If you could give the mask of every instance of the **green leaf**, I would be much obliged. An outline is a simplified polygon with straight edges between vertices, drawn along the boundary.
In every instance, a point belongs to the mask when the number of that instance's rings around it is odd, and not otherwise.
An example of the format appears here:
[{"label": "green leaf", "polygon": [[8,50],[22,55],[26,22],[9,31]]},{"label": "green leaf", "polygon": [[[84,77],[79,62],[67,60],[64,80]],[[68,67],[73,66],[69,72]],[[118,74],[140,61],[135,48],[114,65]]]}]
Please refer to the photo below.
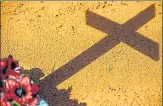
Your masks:
[{"label": "green leaf", "polygon": [[111,69],[110,65],[108,65],[108,66],[108,70],[110,73]]},{"label": "green leaf", "polygon": [[17,101],[13,101],[11,102],[12,106],[22,106],[16,102]]}]

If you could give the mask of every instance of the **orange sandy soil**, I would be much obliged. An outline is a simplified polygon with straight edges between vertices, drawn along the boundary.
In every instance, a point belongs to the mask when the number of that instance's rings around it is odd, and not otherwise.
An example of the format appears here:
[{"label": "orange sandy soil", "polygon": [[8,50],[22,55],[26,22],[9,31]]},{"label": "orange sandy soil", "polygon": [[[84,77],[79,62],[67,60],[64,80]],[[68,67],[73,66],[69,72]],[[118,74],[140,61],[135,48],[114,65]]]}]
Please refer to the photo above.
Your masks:
[{"label": "orange sandy soil", "polygon": [[120,24],[124,23],[148,7],[152,4],[155,4],[155,17],[147,23],[137,30],[137,32],[150,39],[151,39],[159,44],[159,53],[160,59],[156,61],[138,51],[124,43],[119,44],[97,59],[57,86],[57,89],[67,89],[72,86],[72,89],[70,98],[78,100],[78,102],[85,103],[89,106],[161,106],[162,102],[162,10],[162,2],[77,2],[2,2],[1,9],[1,25],[2,29],[1,36],[1,56],[5,57],[10,54],[20,61],[19,62],[24,69],[38,68],[42,69],[46,77],[72,59],[77,56],[103,38],[110,35],[86,25],[86,21],[85,14],[87,9]]}]

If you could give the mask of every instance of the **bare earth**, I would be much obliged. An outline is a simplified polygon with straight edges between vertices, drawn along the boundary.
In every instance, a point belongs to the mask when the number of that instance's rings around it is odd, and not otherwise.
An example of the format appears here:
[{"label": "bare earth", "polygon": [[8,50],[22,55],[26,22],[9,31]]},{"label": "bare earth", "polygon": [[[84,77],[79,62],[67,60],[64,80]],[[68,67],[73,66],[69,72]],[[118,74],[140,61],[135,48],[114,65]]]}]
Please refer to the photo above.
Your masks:
[{"label": "bare earth", "polygon": [[[14,56],[14,58],[18,59],[23,68],[29,70],[33,68],[40,68],[46,76],[54,72],[65,64],[102,39],[107,36],[112,36],[108,31],[108,34],[94,28],[86,24],[86,10],[88,10],[113,21],[120,24],[124,23],[154,3],[155,9],[155,17],[145,24],[140,27],[136,32],[146,37],[159,44],[159,59],[155,60],[122,42],[111,49],[79,71],[57,85],[57,90],[72,88],[71,92],[70,99],[75,99],[79,103],[86,103],[87,106],[162,106],[162,10],[162,2],[92,2],[86,1],[88,2],[2,2],[1,7],[1,25],[2,29],[1,36],[1,40],[2,44],[1,49],[1,56],[6,57],[10,54]],[[57,106],[62,106],[60,102]],[[41,78],[43,81],[44,77]]]}]

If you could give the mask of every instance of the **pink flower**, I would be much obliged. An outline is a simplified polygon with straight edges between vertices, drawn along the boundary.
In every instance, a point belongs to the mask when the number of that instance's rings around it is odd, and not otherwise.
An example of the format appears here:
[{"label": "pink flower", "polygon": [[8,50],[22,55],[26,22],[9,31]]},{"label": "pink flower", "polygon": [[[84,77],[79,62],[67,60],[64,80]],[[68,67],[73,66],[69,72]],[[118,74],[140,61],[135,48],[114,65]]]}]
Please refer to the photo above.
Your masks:
[{"label": "pink flower", "polygon": [[7,71],[7,60],[0,60],[0,78],[3,79],[7,78],[7,77],[9,73]]},{"label": "pink flower", "polygon": [[[0,102],[1,106],[12,106],[10,102],[8,101],[7,100],[5,96],[7,96],[5,94],[1,93],[0,100]],[[2,96],[2,94],[3,94],[3,95]]]},{"label": "pink flower", "polygon": [[[32,103],[30,104],[35,103],[37,104],[38,102],[37,98],[34,98],[32,95],[32,89],[33,89],[31,85],[30,80],[28,77],[24,77],[24,76],[18,79],[19,80],[9,79],[7,80],[5,86],[8,97],[8,99],[13,99],[18,103],[22,105]],[[33,102],[34,101],[36,102]]]},{"label": "pink flower", "polygon": [[8,76],[12,76],[12,77],[16,78],[20,75],[22,71],[20,67],[19,66],[18,62],[16,60],[15,61],[11,55],[7,57],[9,58],[7,59],[1,59],[0,62],[0,71],[1,69],[0,76],[3,80],[4,79],[8,78]]},{"label": "pink flower", "polygon": [[20,67],[19,66],[18,61],[14,60],[12,56],[9,56],[8,59],[8,65],[7,70],[9,74],[9,76],[12,76],[16,78],[19,76],[20,76],[20,75],[22,71]]}]

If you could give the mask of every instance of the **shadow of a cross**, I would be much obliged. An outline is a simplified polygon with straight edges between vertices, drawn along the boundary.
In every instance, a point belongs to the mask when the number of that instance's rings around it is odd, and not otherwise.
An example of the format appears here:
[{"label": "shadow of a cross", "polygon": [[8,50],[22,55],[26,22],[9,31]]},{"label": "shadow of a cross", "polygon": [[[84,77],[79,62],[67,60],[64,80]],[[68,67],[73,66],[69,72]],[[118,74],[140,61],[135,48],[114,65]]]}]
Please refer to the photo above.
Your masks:
[{"label": "shadow of a cross", "polygon": [[[91,47],[89,48],[73,59],[43,79],[40,84],[42,86],[41,90],[42,89],[41,93],[44,94],[45,92],[45,95],[47,91],[46,89],[52,90],[59,84],[66,80],[89,64],[93,61],[107,52],[115,46],[121,42],[123,42],[134,48],[144,54],[150,57],[155,60],[159,60],[159,50],[158,43],[155,42],[147,38],[136,32],[135,31],[143,25],[152,19],[155,15],[155,9],[154,4],[153,4],[143,11],[122,25],[105,18],[94,13],[89,11],[86,12],[87,25],[89,25],[103,32],[108,33],[112,36],[107,36],[103,38],[103,39],[96,43]],[[47,99],[46,95],[44,98]],[[54,97],[49,97],[52,98]]]},{"label": "shadow of a cross", "polygon": [[154,41],[151,40],[136,32],[140,27],[155,17],[155,13],[154,4],[152,5],[143,11],[139,13],[139,14],[128,21],[121,25],[117,23],[105,18],[94,13],[89,11],[88,10],[86,14],[87,24],[88,25],[101,31],[107,33],[112,36],[110,38],[106,37],[102,40],[107,40],[106,42],[110,43],[106,45],[110,45],[115,46],[115,45],[121,43],[119,42],[123,42],[127,44],[133,48],[137,50],[155,60],[158,60],[159,58],[159,44]]}]

